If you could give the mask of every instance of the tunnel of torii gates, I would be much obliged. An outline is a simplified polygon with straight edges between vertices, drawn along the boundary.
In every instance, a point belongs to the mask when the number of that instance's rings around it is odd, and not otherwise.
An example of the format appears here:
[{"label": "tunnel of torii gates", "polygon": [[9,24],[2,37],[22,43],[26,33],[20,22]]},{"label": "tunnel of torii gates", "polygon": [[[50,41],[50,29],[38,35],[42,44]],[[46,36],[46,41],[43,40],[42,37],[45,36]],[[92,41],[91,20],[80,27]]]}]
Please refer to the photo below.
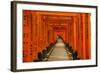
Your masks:
[{"label": "tunnel of torii gates", "polygon": [[23,62],[33,62],[33,60],[37,59],[37,56],[38,52],[42,52],[42,50],[48,46],[48,45],[56,40],[57,36],[58,35],[59,35],[63,38],[64,42],[65,42],[72,46],[73,49],[78,52],[78,55],[80,59],[91,59],[91,40],[90,23],[90,16],[92,16],[88,13],[69,12],[57,12],[51,11],[53,12],[48,11],[44,11],[28,10],[23,10]]}]

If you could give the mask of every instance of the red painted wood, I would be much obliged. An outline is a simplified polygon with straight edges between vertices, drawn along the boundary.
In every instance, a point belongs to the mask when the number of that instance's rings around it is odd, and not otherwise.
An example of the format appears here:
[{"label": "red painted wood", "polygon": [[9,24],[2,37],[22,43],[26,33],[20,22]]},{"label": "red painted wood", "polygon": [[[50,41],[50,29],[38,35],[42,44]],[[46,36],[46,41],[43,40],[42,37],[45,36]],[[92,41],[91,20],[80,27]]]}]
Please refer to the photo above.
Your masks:
[{"label": "red painted wood", "polygon": [[37,54],[47,47],[51,43],[55,41],[56,41],[57,37],[57,35],[60,35],[66,43],[70,43],[68,44],[75,50],[73,51],[77,51],[80,58],[83,59],[90,59],[91,57],[91,46],[90,42],[91,38],[90,29],[90,14],[84,13],[75,13],[56,12],[42,11],[38,11],[24,10],[23,13],[23,62],[31,62],[37,59]]}]

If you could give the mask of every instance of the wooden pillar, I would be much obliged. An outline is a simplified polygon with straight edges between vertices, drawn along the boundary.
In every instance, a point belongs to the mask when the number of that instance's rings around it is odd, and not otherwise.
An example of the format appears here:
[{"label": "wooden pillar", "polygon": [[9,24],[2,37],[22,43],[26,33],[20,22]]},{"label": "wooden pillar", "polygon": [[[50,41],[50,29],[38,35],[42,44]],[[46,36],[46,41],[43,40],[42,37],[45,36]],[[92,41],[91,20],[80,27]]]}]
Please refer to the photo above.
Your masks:
[{"label": "wooden pillar", "polygon": [[72,16],[71,18],[71,39],[72,47],[75,51],[74,44],[74,31],[75,33],[74,28],[74,20]]},{"label": "wooden pillar", "polygon": [[85,14],[82,14],[83,27],[83,52],[82,50],[83,54],[83,59],[86,59],[86,44],[85,44],[87,40],[86,39],[86,33],[88,32],[85,32],[86,28],[86,21]]},{"label": "wooden pillar", "polygon": [[81,40],[80,42],[81,38],[81,35],[80,30],[81,32],[80,28],[81,22],[80,20],[81,18],[79,13],[76,17],[77,21],[76,22],[76,44],[77,42],[76,46],[79,58],[82,58],[81,51]]},{"label": "wooden pillar", "polygon": [[[43,21],[43,22],[45,26],[45,36],[46,42],[45,40],[46,46],[45,47],[49,46],[48,45],[48,24],[47,26],[46,21]],[[45,20],[45,15],[44,18]]]},{"label": "wooden pillar", "polygon": [[43,29],[41,29],[41,17],[39,13],[40,12],[36,12],[37,16],[37,30],[36,28],[37,32],[37,37],[36,35],[37,39],[37,49],[39,53],[40,51],[41,53],[42,49],[41,47],[43,46],[43,41],[40,39],[44,37],[41,35],[43,31]]},{"label": "wooden pillar", "polygon": [[91,34],[90,23],[91,25],[90,21],[90,17],[91,15],[87,13],[86,16],[86,20],[85,18],[86,22],[86,27],[85,25],[86,28],[86,32],[85,30],[86,34],[86,59],[91,59]]},{"label": "wooden pillar", "polygon": [[37,55],[36,57],[37,51],[37,42],[36,37],[37,39],[36,35],[37,37],[37,29],[36,16],[36,12],[32,12],[32,27],[31,25],[32,34],[31,32],[32,38],[32,51],[33,61],[37,59]]},{"label": "wooden pillar", "polygon": [[76,24],[77,20],[77,17],[73,17],[73,24],[74,26],[73,27],[74,37],[73,41],[74,39],[74,45],[73,46],[75,51],[77,51],[77,47],[76,46],[77,42],[75,41],[77,41],[76,34],[77,36],[76,32],[77,34],[76,28],[77,30],[76,26],[77,28],[77,22]]},{"label": "wooden pillar", "polygon": [[31,36],[31,24],[32,26],[31,21],[31,12],[26,10],[24,11],[23,12],[23,62],[28,62],[32,61],[32,50],[31,47],[32,49],[31,44],[32,43]]},{"label": "wooden pillar", "polygon": [[68,21],[68,41],[69,45],[71,45],[70,42],[70,23]]},{"label": "wooden pillar", "polygon": [[46,48],[49,44],[49,36],[50,38],[49,32],[50,34],[49,28],[49,24],[47,20],[47,16],[45,14],[44,17],[44,21],[43,22],[45,26],[45,34],[46,44]]},{"label": "wooden pillar", "polygon": [[72,46],[72,23],[73,22],[69,21],[70,25],[69,23],[70,29],[70,33],[69,31],[70,37],[69,35],[70,39],[70,46]]},{"label": "wooden pillar", "polygon": [[69,43],[68,38],[68,27],[69,29],[68,25],[69,25],[67,21],[66,25],[67,23],[66,28],[66,42]]},{"label": "wooden pillar", "polygon": [[43,20],[43,16],[42,19],[42,23],[44,25],[40,27],[43,28],[43,40],[42,38],[43,42],[43,49],[45,49],[46,45],[46,39],[47,41],[46,34],[47,34],[46,29],[46,25],[44,21]]},{"label": "wooden pillar", "polygon": [[44,39],[43,41],[44,37],[44,28],[43,19],[42,15],[39,14],[39,20],[38,18],[39,22],[38,25],[39,23],[39,29],[38,27],[39,33],[39,43],[40,51],[41,53],[44,48]]},{"label": "wooden pillar", "polygon": [[80,26],[79,24],[80,28],[80,44],[81,42],[80,47],[81,58],[84,59],[84,49],[83,51],[84,47],[83,49],[84,45],[82,44],[84,44],[84,40],[83,35],[84,37],[83,32],[83,28],[84,30],[83,25],[84,25],[83,22],[84,24],[83,19],[84,21],[82,14],[80,12]]}]

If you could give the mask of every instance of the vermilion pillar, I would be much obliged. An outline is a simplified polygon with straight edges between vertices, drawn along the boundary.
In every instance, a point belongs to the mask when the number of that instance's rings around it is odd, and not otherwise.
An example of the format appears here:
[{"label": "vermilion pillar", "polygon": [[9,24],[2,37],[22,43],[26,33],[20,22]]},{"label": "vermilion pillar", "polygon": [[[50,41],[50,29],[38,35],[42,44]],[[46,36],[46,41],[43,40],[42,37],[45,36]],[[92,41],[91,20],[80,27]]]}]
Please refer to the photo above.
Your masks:
[{"label": "vermilion pillar", "polygon": [[23,62],[27,62],[32,61],[32,48],[31,44],[32,46],[31,42],[32,44],[31,35],[32,37],[31,33],[32,33],[31,29],[32,23],[31,24],[32,13],[31,12],[26,10],[27,11],[23,11]]}]

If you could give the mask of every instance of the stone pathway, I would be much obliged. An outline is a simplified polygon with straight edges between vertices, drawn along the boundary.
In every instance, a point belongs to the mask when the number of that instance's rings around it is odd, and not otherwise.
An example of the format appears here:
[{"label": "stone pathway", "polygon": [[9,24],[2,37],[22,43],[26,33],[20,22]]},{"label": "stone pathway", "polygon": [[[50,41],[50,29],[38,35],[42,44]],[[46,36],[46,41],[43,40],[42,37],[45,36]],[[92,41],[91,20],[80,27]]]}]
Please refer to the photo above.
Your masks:
[{"label": "stone pathway", "polygon": [[48,61],[60,61],[63,60],[61,61],[66,60],[70,60],[71,59],[65,48],[65,44],[64,44],[62,39],[58,39],[54,49],[53,50],[51,54],[48,59]]}]

